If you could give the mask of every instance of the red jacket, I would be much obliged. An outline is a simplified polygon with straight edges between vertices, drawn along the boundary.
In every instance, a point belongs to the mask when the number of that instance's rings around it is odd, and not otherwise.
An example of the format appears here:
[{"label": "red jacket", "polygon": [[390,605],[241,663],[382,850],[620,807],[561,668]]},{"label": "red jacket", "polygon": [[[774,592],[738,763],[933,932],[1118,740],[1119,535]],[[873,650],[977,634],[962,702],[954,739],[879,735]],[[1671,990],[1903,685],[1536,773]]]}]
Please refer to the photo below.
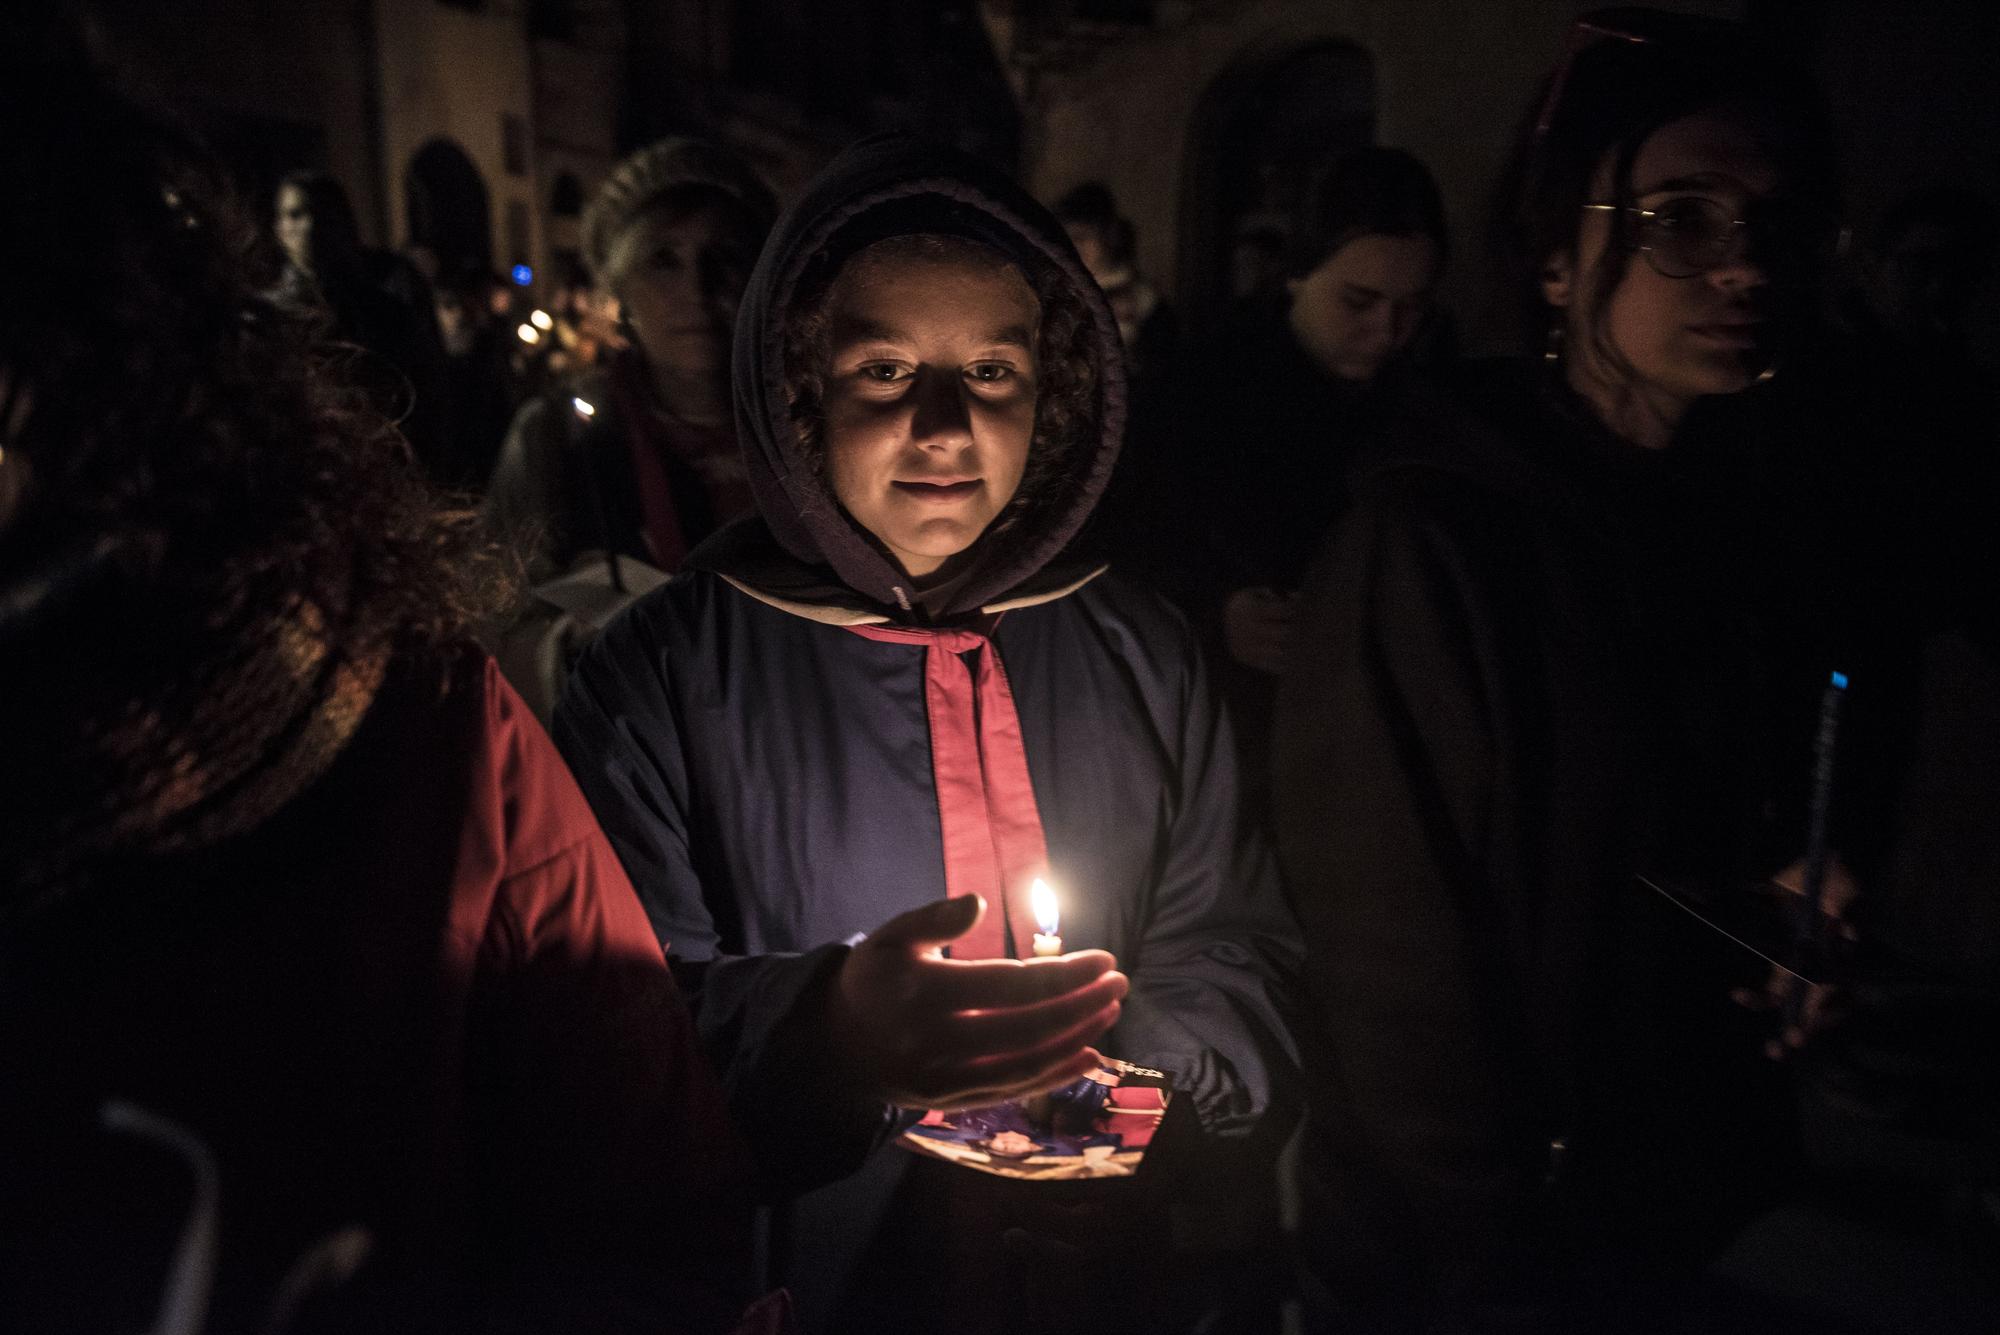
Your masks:
[{"label": "red jacket", "polygon": [[100,1124],[103,1103],[120,1098],[188,1130],[213,1158],[218,1215],[210,1330],[258,1328],[299,1257],[342,1230],[366,1230],[366,1262],[305,1309],[290,1329],[435,1329],[475,1325],[633,1331],[729,1330],[743,1305],[736,1274],[748,1253],[743,1159],[652,931],[625,875],[549,740],[487,659],[467,656],[451,667],[448,692],[437,664],[399,666],[346,751],[319,783],[252,835],[200,856],[127,868],[0,938],[0,1312],[36,1331],[149,1326],[198,1195],[186,1154]]}]

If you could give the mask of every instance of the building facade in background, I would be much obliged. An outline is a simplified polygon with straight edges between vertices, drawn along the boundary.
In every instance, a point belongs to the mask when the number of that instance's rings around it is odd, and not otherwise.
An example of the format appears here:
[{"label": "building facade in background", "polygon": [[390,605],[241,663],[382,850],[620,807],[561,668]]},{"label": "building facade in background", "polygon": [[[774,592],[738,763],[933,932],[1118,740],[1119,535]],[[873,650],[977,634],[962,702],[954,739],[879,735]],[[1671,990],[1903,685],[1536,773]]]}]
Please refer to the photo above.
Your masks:
[{"label": "building facade in background", "polygon": [[[526,264],[546,280],[574,272],[581,206],[622,153],[667,133],[707,134],[742,151],[785,198],[844,143],[873,130],[911,129],[953,142],[1010,170],[1048,201],[1085,179],[1106,181],[1136,228],[1139,266],[1192,321],[1261,283],[1310,189],[1343,152],[1370,141],[1407,148],[1432,166],[1450,210],[1453,255],[1444,291],[1472,351],[1508,346],[1516,307],[1487,247],[1493,180],[1571,22],[1587,0],[349,0],[97,0],[109,50],[194,119],[257,190],[295,166],[326,167],[347,184],[371,242],[429,252],[443,269]],[[1666,7],[1764,22],[1818,62],[1846,153],[1855,219],[1863,228],[1895,198],[1924,183],[1952,182],[1995,194],[2000,102],[1984,95],[1983,54],[2000,41],[2000,8],[1975,0],[1943,0],[1915,9],[1886,0],[1663,0]],[[1999,325],[1989,291],[1976,322],[1989,349]]]}]

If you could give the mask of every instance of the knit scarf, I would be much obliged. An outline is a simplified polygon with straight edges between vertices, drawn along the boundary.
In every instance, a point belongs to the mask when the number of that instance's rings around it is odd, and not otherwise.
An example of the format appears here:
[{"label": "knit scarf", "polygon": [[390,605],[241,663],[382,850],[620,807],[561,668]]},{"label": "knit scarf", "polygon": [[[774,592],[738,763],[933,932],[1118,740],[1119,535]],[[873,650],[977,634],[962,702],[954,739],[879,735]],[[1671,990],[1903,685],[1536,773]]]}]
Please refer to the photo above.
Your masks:
[{"label": "knit scarf", "polygon": [[62,636],[44,636],[34,663],[23,653],[0,673],[10,696],[12,743],[0,786],[6,808],[0,828],[0,865],[9,869],[0,914],[22,911],[61,894],[105,860],[154,857],[196,851],[253,830],[328,770],[368,711],[388,665],[388,646],[356,656],[336,652],[321,609],[297,599],[273,611],[247,606],[206,637],[192,662],[150,663],[143,647],[120,642],[115,653],[93,653]]}]

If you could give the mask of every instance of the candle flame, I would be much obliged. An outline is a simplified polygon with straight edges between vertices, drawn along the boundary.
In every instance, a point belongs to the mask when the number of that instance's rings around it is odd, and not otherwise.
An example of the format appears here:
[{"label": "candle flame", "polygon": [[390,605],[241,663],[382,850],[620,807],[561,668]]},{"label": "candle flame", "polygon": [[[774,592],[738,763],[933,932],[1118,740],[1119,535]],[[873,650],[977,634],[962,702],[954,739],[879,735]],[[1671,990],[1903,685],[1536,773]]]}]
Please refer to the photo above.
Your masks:
[{"label": "candle flame", "polygon": [[1033,880],[1030,893],[1031,908],[1042,934],[1058,935],[1059,917],[1056,895],[1044,879],[1038,877]]}]

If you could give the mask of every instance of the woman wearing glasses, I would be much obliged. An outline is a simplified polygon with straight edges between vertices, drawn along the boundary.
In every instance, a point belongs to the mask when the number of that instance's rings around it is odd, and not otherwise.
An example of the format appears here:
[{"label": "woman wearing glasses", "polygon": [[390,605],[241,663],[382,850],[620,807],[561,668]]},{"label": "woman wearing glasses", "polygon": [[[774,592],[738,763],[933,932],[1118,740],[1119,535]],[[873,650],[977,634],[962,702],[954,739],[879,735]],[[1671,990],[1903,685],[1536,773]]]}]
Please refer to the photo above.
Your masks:
[{"label": "woman wearing glasses", "polygon": [[1811,306],[1828,186],[1820,126],[1807,89],[1723,31],[1612,32],[1599,23],[1574,47],[1516,164],[1513,224],[1548,338],[1546,357],[1484,378],[1461,419],[1428,423],[1430,443],[1367,467],[1305,596],[1276,726],[1278,823],[1329,1051],[1318,1064],[1307,1161],[1309,1285],[1343,1329],[1636,1329],[1673,1317],[1674,1295],[1756,1198],[1762,1171],[1781,1159],[1764,1129],[1773,1073],[1728,1000],[1731,959],[1638,882],[1710,886],[1766,875],[1796,856],[1802,837],[1775,779],[1806,767],[1778,734],[1815,696],[1788,684],[1793,657],[1743,477],[1749,457],[1715,448],[1717,406],[1781,371],[1791,328]]}]

